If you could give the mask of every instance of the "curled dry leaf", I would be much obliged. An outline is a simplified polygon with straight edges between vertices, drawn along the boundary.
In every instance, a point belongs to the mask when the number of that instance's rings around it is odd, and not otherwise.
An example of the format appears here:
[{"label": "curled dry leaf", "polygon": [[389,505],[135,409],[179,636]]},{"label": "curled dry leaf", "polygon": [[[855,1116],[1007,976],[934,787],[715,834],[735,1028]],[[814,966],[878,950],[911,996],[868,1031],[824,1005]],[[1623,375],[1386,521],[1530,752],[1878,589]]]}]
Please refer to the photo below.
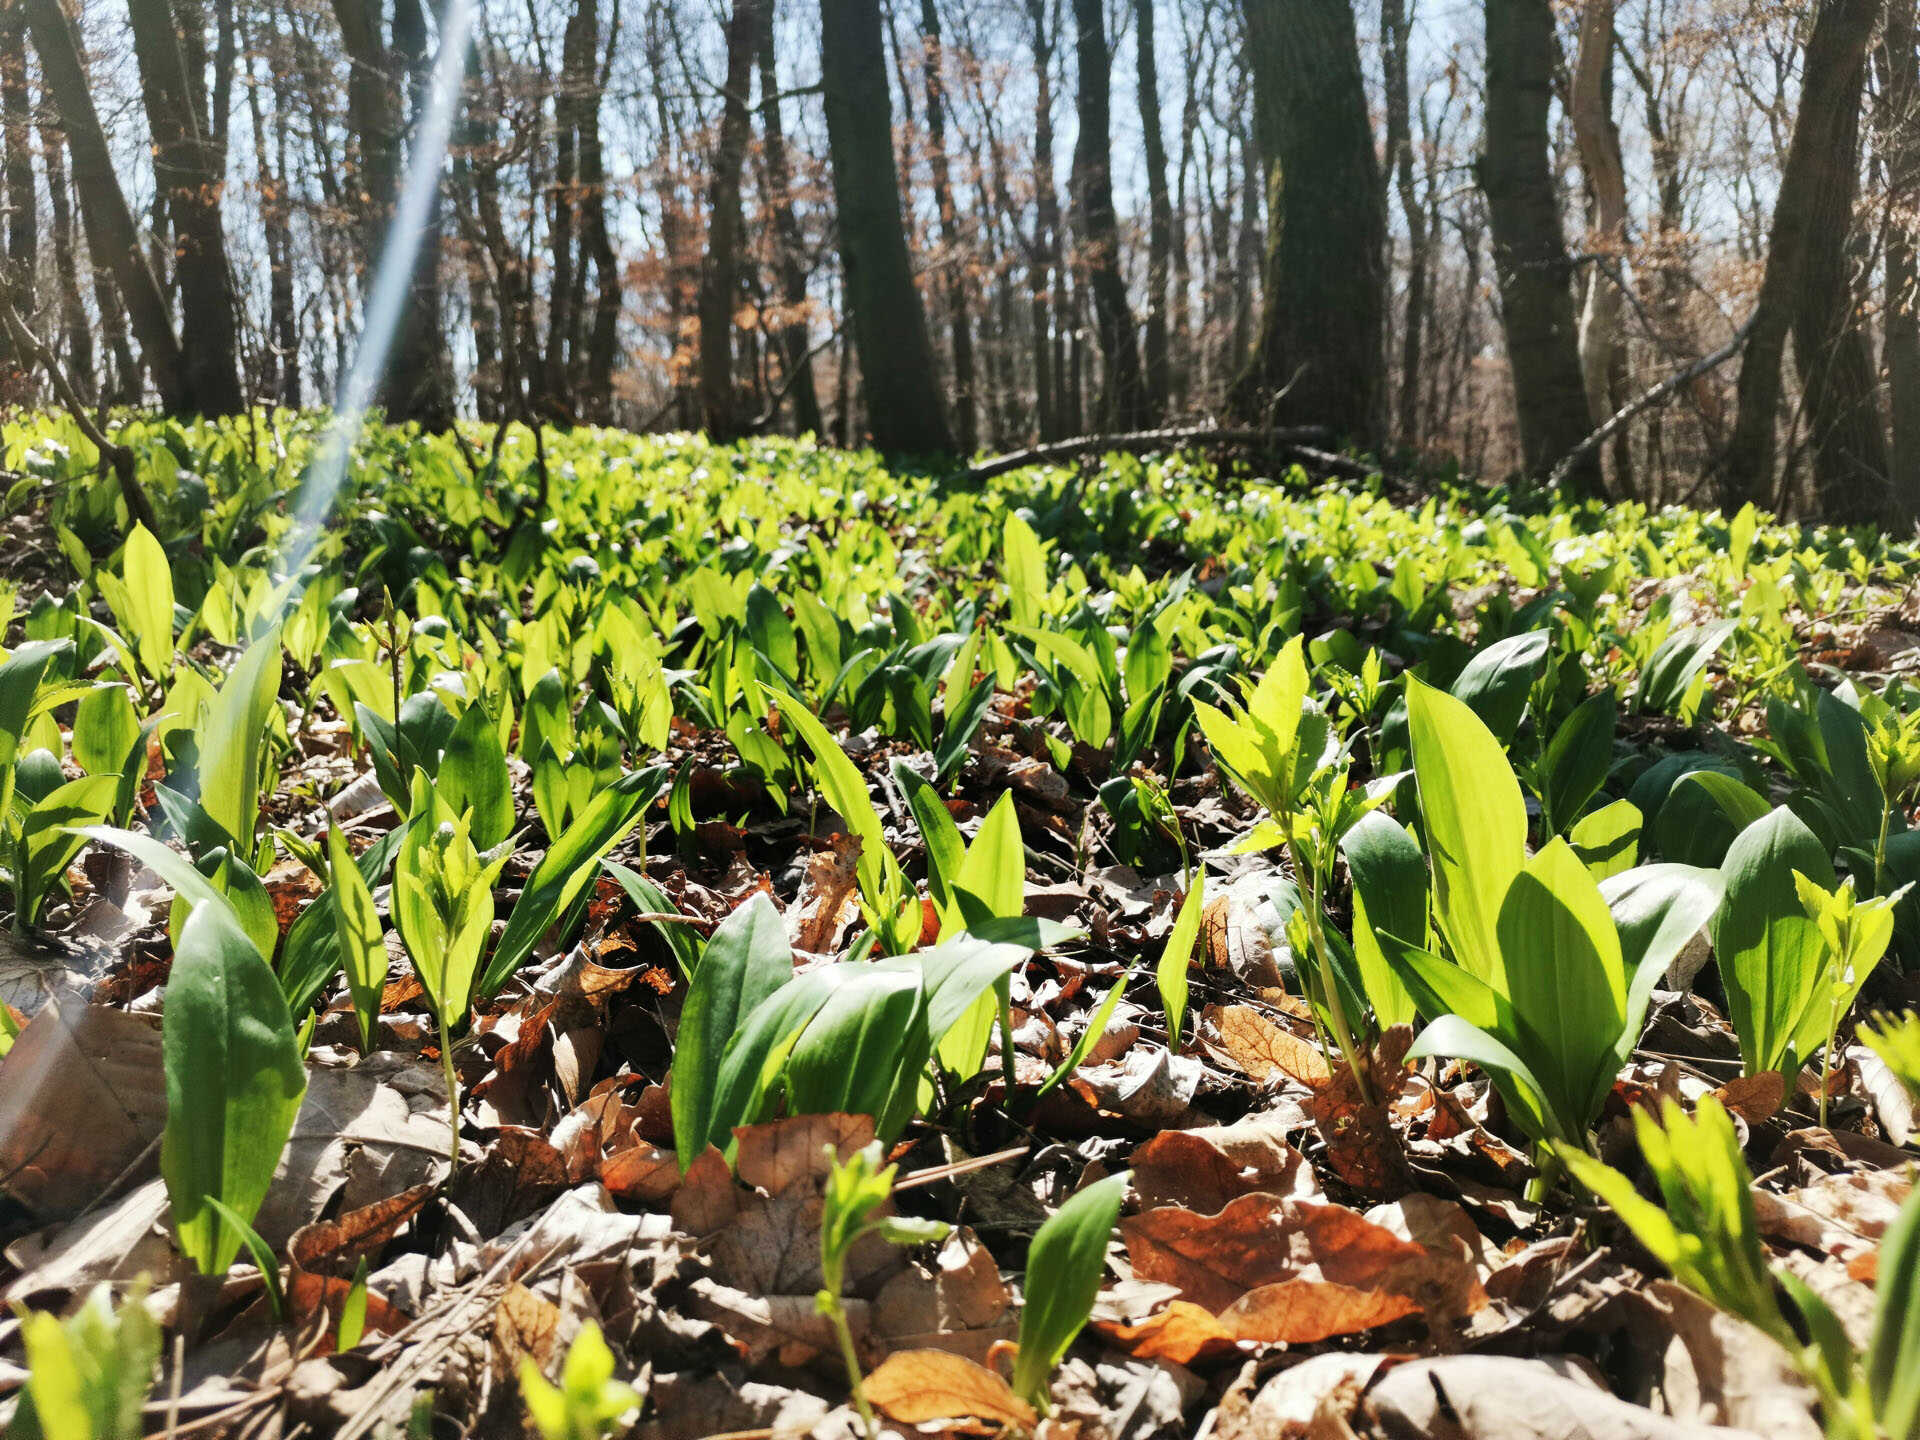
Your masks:
[{"label": "curled dry leaf", "polygon": [[1770,1239],[1823,1251],[1851,1265],[1855,1260],[1875,1254],[1885,1231],[1912,1190],[1912,1175],[1904,1169],[1836,1174],[1782,1195],[1756,1187],[1753,1196],[1760,1232]]},{"label": "curled dry leaf", "polygon": [[1412,1042],[1411,1027],[1399,1024],[1383,1033],[1368,1061],[1374,1099],[1365,1097],[1347,1066],[1336,1066],[1328,1077],[1317,1085],[1306,1106],[1327,1146],[1327,1163],[1343,1181],[1366,1195],[1390,1197],[1406,1193],[1413,1186],[1405,1149],[1391,1122],[1389,1104],[1404,1078],[1406,1053]]},{"label": "curled dry leaf", "polygon": [[864,1390],[870,1404],[894,1421],[915,1425],[937,1420],[978,1419],[1002,1426],[1031,1427],[1037,1418],[1034,1409],[1018,1398],[1000,1375],[971,1360],[942,1350],[918,1349],[895,1352],[866,1378]]},{"label": "curled dry leaf", "polygon": [[1325,1081],[1332,1074],[1326,1058],[1315,1044],[1293,1033],[1248,1005],[1209,1006],[1202,1014],[1202,1034],[1214,1054],[1240,1072],[1261,1083],[1285,1080],[1311,1085]]},{"label": "curled dry leaf", "polygon": [[1320,1187],[1304,1157],[1286,1141],[1283,1128],[1258,1115],[1233,1125],[1159,1133],[1133,1154],[1133,1186],[1144,1208],[1179,1205],[1203,1215],[1216,1214],[1235,1198],[1259,1192],[1304,1199],[1320,1195]]},{"label": "curled dry leaf", "polygon": [[1737,1077],[1711,1092],[1727,1109],[1750,1124],[1760,1124],[1771,1118],[1779,1109],[1786,1096],[1785,1078],[1779,1071],[1763,1071],[1755,1074]]}]

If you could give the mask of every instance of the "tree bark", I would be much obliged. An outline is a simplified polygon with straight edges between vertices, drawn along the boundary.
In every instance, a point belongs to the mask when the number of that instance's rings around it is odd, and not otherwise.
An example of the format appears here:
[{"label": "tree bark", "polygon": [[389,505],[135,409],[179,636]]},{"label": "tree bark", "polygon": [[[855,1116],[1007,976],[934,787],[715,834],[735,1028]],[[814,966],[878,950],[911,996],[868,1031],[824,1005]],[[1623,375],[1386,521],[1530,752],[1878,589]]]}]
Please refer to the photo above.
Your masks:
[{"label": "tree bark", "polygon": [[[618,356],[618,331],[624,300],[624,288],[607,218],[607,183],[599,118],[604,88],[604,71],[590,67],[591,88],[570,98],[577,137],[583,263],[592,262],[595,288],[591,326],[586,335],[586,353],[580,382],[581,410],[587,420],[604,425],[613,419],[613,374]],[[596,0],[579,0],[568,39],[573,42],[575,28],[590,57],[597,60],[600,43]],[[613,24],[617,29],[619,9],[616,3]]]},{"label": "tree bark", "polygon": [[138,228],[114,171],[112,159],[87,82],[77,37],[58,0],[22,0],[40,64],[42,78],[66,135],[91,256],[111,270],[162,405],[172,412],[191,412],[200,408],[165,298],[145,258]]},{"label": "tree bark", "polygon": [[899,181],[892,145],[891,107],[878,0],[821,0],[821,79],[848,312],[860,362],[862,390],[874,444],[885,453],[951,454],[953,442],[941,405],[924,311],[915,283],[902,220]]},{"label": "tree bark", "polygon": [[807,316],[809,304],[806,244],[791,200],[791,170],[781,109],[771,14],[768,23],[760,27],[758,61],[767,205],[771,212],[776,260],[783,312],[777,338],[784,384],[794,406],[795,429],[800,434],[824,435],[826,429],[817,392]]},{"label": "tree bark", "polygon": [[42,158],[47,179],[51,222],[50,234],[66,347],[65,363],[71,380],[82,399],[91,404],[98,394],[94,340],[80,289],[71,204],[63,145],[57,130],[47,123],[40,132]]},{"label": "tree bark", "polygon": [[1379,443],[1381,427],[1386,220],[1351,4],[1346,0],[1242,0],[1254,97],[1254,120],[1268,203],[1264,301],[1252,354],[1233,386],[1228,408],[1250,424],[1323,424],[1343,439],[1369,449]]},{"label": "tree bark", "polygon": [[1569,92],[1569,116],[1593,203],[1592,231],[1588,248],[1610,263],[1589,263],[1579,324],[1579,354],[1591,423],[1604,424],[1625,397],[1617,394],[1613,382],[1621,345],[1622,295],[1615,278],[1624,256],[1627,195],[1618,129],[1611,112],[1609,83],[1615,41],[1614,0],[1587,0],[1581,19],[1577,57]]},{"label": "tree bark", "polygon": [[1060,255],[1060,221],[1054,178],[1052,70],[1054,41],[1047,0],[1027,0],[1036,80],[1034,135],[1035,233],[1030,262],[1030,305],[1036,402],[1036,432],[1043,441],[1058,438],[1062,433],[1057,402],[1058,370],[1053,329],[1055,285]]},{"label": "tree bark", "polygon": [[1137,85],[1149,203],[1147,283],[1147,307],[1144,341],[1145,382],[1148,405],[1155,414],[1164,415],[1170,409],[1171,393],[1168,316],[1168,292],[1173,230],[1173,217],[1167,177],[1167,157],[1162,131],[1157,70],[1155,14],[1156,0],[1136,0]]},{"label": "tree bark", "polygon": [[[394,344],[393,359],[382,378],[378,401],[390,420],[415,421],[431,432],[450,430],[455,420],[452,358],[443,318],[441,275],[443,212],[436,176],[434,195],[409,280],[409,297]],[[418,133],[431,100],[433,58],[427,48],[427,26],[422,0],[394,0],[390,70],[409,97],[408,117],[413,132]],[[405,179],[404,169],[396,162],[384,208],[389,217],[395,213]]]},{"label": "tree bark", "polygon": [[1751,499],[1766,504],[1772,493],[1783,356],[1791,334],[1815,451],[1815,476],[1820,507],[1833,520],[1876,520],[1892,513],[1892,493],[1885,480],[1889,463],[1864,336],[1854,316],[1847,244],[1857,186],[1858,121],[1867,47],[1880,11],[1879,0],[1821,0],[1806,44],[1799,106],[1775,204],[1764,276],[1737,388],[1738,415],[1720,476],[1722,501],[1729,506]]},{"label": "tree bark", "polygon": [[[1569,265],[1549,157],[1548,117],[1556,44],[1550,0],[1485,0],[1486,70],[1485,145],[1475,168],[1487,201],[1510,367],[1512,371],[1524,469],[1529,476],[1542,478],[1583,440],[1592,428],[1579,359]],[[1600,494],[1603,484],[1597,455],[1590,452],[1569,474],[1568,491],[1577,496]]]},{"label": "tree bark", "polygon": [[1412,21],[1408,0],[1381,0],[1382,47],[1385,82],[1386,156],[1408,234],[1408,276],[1402,329],[1394,439],[1417,452],[1422,442],[1419,387],[1421,378],[1430,258],[1426,211],[1418,195],[1414,174],[1408,60]]},{"label": "tree bark", "polygon": [[131,29],[153,143],[156,184],[165,201],[174,236],[173,265],[183,316],[191,319],[192,343],[185,347],[185,362],[195,410],[211,415],[233,414],[245,408],[237,360],[238,312],[228,263],[220,198],[224,182],[218,147],[203,129],[193,76],[189,72],[184,46],[169,7],[146,0],[130,0]]},{"label": "tree bark", "polygon": [[946,124],[947,105],[939,15],[935,0],[922,0],[921,12],[929,158],[932,187],[940,221],[943,287],[948,311],[955,394],[954,413],[956,439],[962,453],[971,455],[979,447],[978,402],[963,231],[951,186]]},{"label": "tree bark", "polygon": [[749,138],[749,100],[761,18],[761,0],[735,0],[726,36],[726,76],[718,141],[709,176],[709,221],[699,303],[700,386],[704,426],[711,437],[724,442],[737,436],[733,358],[734,317],[740,291],[741,175]]},{"label": "tree bark", "polygon": [[1920,227],[1915,227],[1914,208],[1920,199],[1920,36],[1916,35],[1916,0],[1890,0],[1881,50],[1884,152],[1886,156],[1889,217],[1885,264],[1886,282],[1883,363],[1888,379],[1892,433],[1890,468],[1894,508],[1904,523],[1920,517],[1920,293]]},{"label": "tree bark", "polygon": [[[32,157],[32,120],[25,47],[25,18],[17,0],[0,0],[0,154],[4,154],[4,187],[0,191],[6,207],[4,270],[0,270],[0,296],[6,296],[23,318],[31,317],[34,270],[38,249],[37,221],[38,213]],[[0,403],[22,403],[29,398],[33,386],[26,357],[16,355],[4,330],[0,330]]]},{"label": "tree bark", "polygon": [[1111,107],[1111,55],[1104,26],[1104,0],[1073,0],[1076,28],[1078,128],[1074,157],[1076,231],[1085,286],[1091,292],[1098,341],[1105,373],[1099,403],[1100,425],[1126,430],[1145,428],[1152,420],[1131,309],[1120,267],[1119,238],[1111,175],[1110,117]]}]

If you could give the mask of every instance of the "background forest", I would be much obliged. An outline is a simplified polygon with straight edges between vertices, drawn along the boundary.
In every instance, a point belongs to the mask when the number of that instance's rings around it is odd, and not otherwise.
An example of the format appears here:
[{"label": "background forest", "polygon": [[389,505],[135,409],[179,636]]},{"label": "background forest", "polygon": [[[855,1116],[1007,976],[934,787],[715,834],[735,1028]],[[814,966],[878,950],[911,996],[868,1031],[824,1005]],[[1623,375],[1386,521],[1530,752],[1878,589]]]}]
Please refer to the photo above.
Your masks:
[{"label": "background forest", "polygon": [[[1920,327],[1915,292],[1916,56],[1913,0],[1244,0],[730,1],[484,3],[435,211],[381,400],[390,416],[442,429],[455,414],[743,434],[801,432],[902,453],[964,452],[1163,424],[1305,425],[1361,452],[1500,478],[1523,472],[1614,497],[1705,500],[1904,524],[1920,504]],[[0,346],[0,399],[28,405],[55,399],[43,347],[82,403],[147,403],[203,414],[331,402],[351,352],[446,18],[430,0],[0,0],[0,114],[8,324]],[[1640,399],[1600,443],[1581,442]]]}]

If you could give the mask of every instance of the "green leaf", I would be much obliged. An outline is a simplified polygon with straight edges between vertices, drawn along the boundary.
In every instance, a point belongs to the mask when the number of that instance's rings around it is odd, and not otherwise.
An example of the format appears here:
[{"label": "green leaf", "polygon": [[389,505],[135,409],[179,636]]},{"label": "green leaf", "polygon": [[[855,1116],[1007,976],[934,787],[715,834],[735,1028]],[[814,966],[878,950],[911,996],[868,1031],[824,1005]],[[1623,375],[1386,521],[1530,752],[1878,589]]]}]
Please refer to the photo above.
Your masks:
[{"label": "green leaf", "polygon": [[42,908],[85,843],[80,827],[96,824],[111,814],[120,784],[117,775],[98,775],[65,782],[34,804],[20,823],[13,879],[16,903],[16,926],[29,927],[36,923]]},{"label": "green leaf", "polygon": [[1382,1029],[1415,1019],[1414,1000],[1387,958],[1380,934],[1412,937],[1424,945],[1426,937],[1429,881],[1425,858],[1410,833],[1385,812],[1374,809],[1349,828],[1339,843],[1353,879],[1353,949],[1362,987]]},{"label": "green leaf", "polygon": [[1504,897],[1524,864],[1527,823],[1524,800],[1499,741],[1464,703],[1409,676],[1407,683],[1408,727],[1424,831],[1432,865],[1436,906],[1442,930],[1459,964],[1500,991],[1505,989],[1504,968],[1496,927]]},{"label": "green leaf", "polygon": [[1020,916],[1024,906],[1025,854],[1012,790],[1004,791],[987,814],[954,879],[953,900],[961,920],[971,922]]},{"label": "green leaf", "polygon": [[436,779],[441,794],[455,815],[471,812],[472,839],[479,850],[488,851],[503,842],[512,831],[514,818],[512,782],[496,725],[482,704],[470,704],[453,729],[440,760]]},{"label": "green leaf", "polygon": [[259,952],[221,907],[197,905],[183,927],[164,997],[163,1046],[168,1112],[161,1148],[161,1168],[181,1249],[204,1275],[224,1275],[244,1239],[205,1202],[212,1196],[250,1223],[264,1199],[306,1090],[306,1075],[284,996]]},{"label": "green leaf", "polygon": [[1629,800],[1618,800],[1590,813],[1575,823],[1566,835],[1575,852],[1597,880],[1604,880],[1629,870],[1635,863],[1642,826],[1641,810]]},{"label": "green leaf", "polygon": [[790,724],[804,739],[815,758],[815,775],[823,796],[862,844],[855,868],[863,896],[873,905],[884,892],[885,867],[892,857],[885,840],[884,830],[863,778],[819,719],[797,704],[781,709],[782,724]]},{"label": "green leaf", "polygon": [[1012,1385],[1016,1394],[1037,1409],[1046,1409],[1051,1376],[1089,1317],[1103,1274],[1107,1252],[1131,1176],[1124,1170],[1082,1188],[1040,1227],[1029,1247]]},{"label": "green leaf", "polygon": [[1188,1001],[1189,987],[1188,974],[1204,908],[1204,872],[1196,868],[1156,968],[1156,983],[1167,1020],[1169,1048],[1178,1051]]},{"label": "green leaf", "polygon": [[1654,827],[1661,855],[1671,861],[1714,869],[1721,865],[1736,836],[1768,813],[1769,805],[1763,797],[1738,780],[1719,771],[1702,769],[1688,772],[1674,783],[1659,811]]},{"label": "green leaf", "polygon": [[189,860],[150,835],[106,826],[85,826],[77,832],[90,841],[110,845],[127,853],[151,870],[193,908],[209,905],[225,910],[238,928],[247,935],[263,958],[271,955],[278,937],[277,926],[269,932],[260,928],[255,917],[243,915],[223,891],[197,869]]},{"label": "green leaf", "polygon": [[127,613],[118,615],[123,626],[132,633],[142,671],[157,681],[163,681],[172,667],[175,652],[173,626],[175,597],[170,563],[161,544],[143,525],[137,523],[127,540],[122,557]]},{"label": "green leaf", "polygon": [[1874,1328],[1866,1360],[1866,1378],[1875,1416],[1884,1432],[1897,1440],[1910,1440],[1920,1432],[1920,1191],[1909,1197],[1882,1238],[1879,1255]]},{"label": "green leaf", "polygon": [[1068,1055],[1034,1093],[1035,1102],[1077,1071],[1104,1034],[1133,975],[1131,967],[1119,977],[1093,1015]]},{"label": "green leaf", "polygon": [[1599,888],[1566,841],[1556,838],[1533,857],[1515,880],[1501,909],[1497,930],[1506,963],[1507,988],[1521,1047],[1569,1139],[1581,1138],[1615,1076],[1614,1048],[1626,1024],[1627,980],[1618,933]]},{"label": "green leaf", "polygon": [[363,1053],[371,1052],[388,970],[388,958],[381,924],[368,883],[355,860],[344,835],[336,825],[329,822],[327,840],[335,929],[340,959],[359,1024]]},{"label": "green leaf", "polygon": [[1630,1061],[1653,989],[1686,944],[1715,917],[1726,890],[1723,876],[1717,871],[1676,864],[1659,864],[1632,869],[1602,881],[1599,887],[1617,931],[1628,982],[1626,1021],[1614,1053],[1617,1067]]},{"label": "green leaf", "polygon": [[1017,512],[1008,511],[1003,528],[1003,575],[1007,587],[1009,612],[1015,625],[1034,625],[1040,620],[1044,601],[1050,587],[1044,553],[1038,537],[1031,526]]},{"label": "green leaf", "polygon": [[113,683],[96,686],[77,705],[73,721],[71,740],[74,759],[91,774],[118,776],[126,765],[133,747],[141,738],[141,725],[124,685]]},{"label": "green leaf", "polygon": [[238,1234],[263,1279],[271,1310],[277,1322],[285,1323],[285,1303],[277,1260],[271,1247],[246,1218],[241,1216],[223,1201],[213,1196],[207,1196],[206,1202],[224,1224]]},{"label": "green leaf", "polygon": [[1617,708],[1611,691],[1602,691],[1581,702],[1555,732],[1542,760],[1542,799],[1554,833],[1565,833],[1604,784],[1612,761]]},{"label": "green leaf", "polygon": [[1502,743],[1510,742],[1525,712],[1531,687],[1546,661],[1551,635],[1547,630],[1536,630],[1502,639],[1475,653],[1451,687],[1452,696],[1468,705]]},{"label": "green leaf", "polygon": [[1740,622],[1729,617],[1706,625],[1677,629],[1662,641],[1644,667],[1635,694],[1635,706],[1641,712],[1674,713],[1695,679],[1734,632]]},{"label": "green leaf", "polygon": [[1825,941],[1801,905],[1793,877],[1796,870],[1829,889],[1835,876],[1824,847],[1800,818],[1783,805],[1741,832],[1729,850],[1722,868],[1726,881],[1725,899],[1712,925],[1713,945],[1747,1074],[1780,1068],[1791,1081],[1804,1057],[1793,1053],[1793,1037],[1800,1017],[1815,995],[1825,956]]},{"label": "green leaf", "polygon": [[479,994],[491,997],[525,961],[542,935],[586,893],[605,855],[631,831],[667,783],[669,772],[663,765],[627,774],[600,792],[551,847],[529,877],[481,980]]},{"label": "green leaf", "polygon": [[202,713],[197,727],[199,802],[207,814],[241,845],[250,845],[257,819],[262,779],[262,757],[278,690],[281,662],[280,634],[277,627],[256,639],[235,664],[212,704]]},{"label": "green leaf", "polygon": [[1488,1072],[1508,1103],[1512,1120],[1535,1139],[1579,1139],[1564,1134],[1549,1102],[1545,1087],[1527,1062],[1501,1040],[1457,1015],[1445,1015],[1429,1024],[1416,1039],[1406,1058],[1413,1060],[1434,1056],[1470,1061]]},{"label": "green leaf", "polygon": [[677,1154],[683,1174],[705,1147],[712,1132],[714,1092],[725,1048],[746,1017],[792,978],[793,963],[781,916],[763,891],[735,909],[710,937],[691,981],[681,1016],[673,1058],[671,1107]]},{"label": "green leaf", "polygon": [[909,1102],[931,1047],[925,997],[919,976],[911,971],[862,966],[858,980],[838,988],[806,1025],[784,1066],[789,1108],[795,1114],[849,1113],[871,1115],[880,1139],[891,1139],[911,1115],[901,1113],[903,1083]]}]

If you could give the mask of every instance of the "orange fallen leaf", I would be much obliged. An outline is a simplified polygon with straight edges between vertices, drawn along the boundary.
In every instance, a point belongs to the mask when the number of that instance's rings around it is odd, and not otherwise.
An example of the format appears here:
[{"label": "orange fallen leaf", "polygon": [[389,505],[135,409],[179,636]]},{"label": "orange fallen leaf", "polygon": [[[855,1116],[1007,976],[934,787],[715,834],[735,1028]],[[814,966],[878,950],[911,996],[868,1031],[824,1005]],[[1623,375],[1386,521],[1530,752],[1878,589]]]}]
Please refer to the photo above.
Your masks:
[{"label": "orange fallen leaf", "polygon": [[1262,1192],[1306,1198],[1319,1195],[1319,1187],[1305,1158],[1287,1142],[1279,1127],[1254,1116],[1237,1124],[1182,1131],[1162,1131],[1135,1152],[1132,1162],[1133,1184],[1145,1208],[1177,1204],[1203,1214],[1215,1214],[1239,1196]]},{"label": "orange fallen leaf", "polygon": [[1033,1425],[1037,1418],[1034,1409],[1016,1396],[1002,1376],[964,1357],[943,1350],[919,1349],[895,1352],[868,1376],[863,1387],[868,1402],[897,1423],[915,1425],[931,1421],[970,1418],[1025,1428]]},{"label": "orange fallen leaf", "polygon": [[1203,1026],[1219,1037],[1212,1047],[1225,1061],[1253,1079],[1265,1082],[1280,1076],[1311,1085],[1325,1080],[1332,1074],[1326,1058],[1314,1044],[1291,1033],[1247,1005],[1209,1007],[1202,1016]]}]

